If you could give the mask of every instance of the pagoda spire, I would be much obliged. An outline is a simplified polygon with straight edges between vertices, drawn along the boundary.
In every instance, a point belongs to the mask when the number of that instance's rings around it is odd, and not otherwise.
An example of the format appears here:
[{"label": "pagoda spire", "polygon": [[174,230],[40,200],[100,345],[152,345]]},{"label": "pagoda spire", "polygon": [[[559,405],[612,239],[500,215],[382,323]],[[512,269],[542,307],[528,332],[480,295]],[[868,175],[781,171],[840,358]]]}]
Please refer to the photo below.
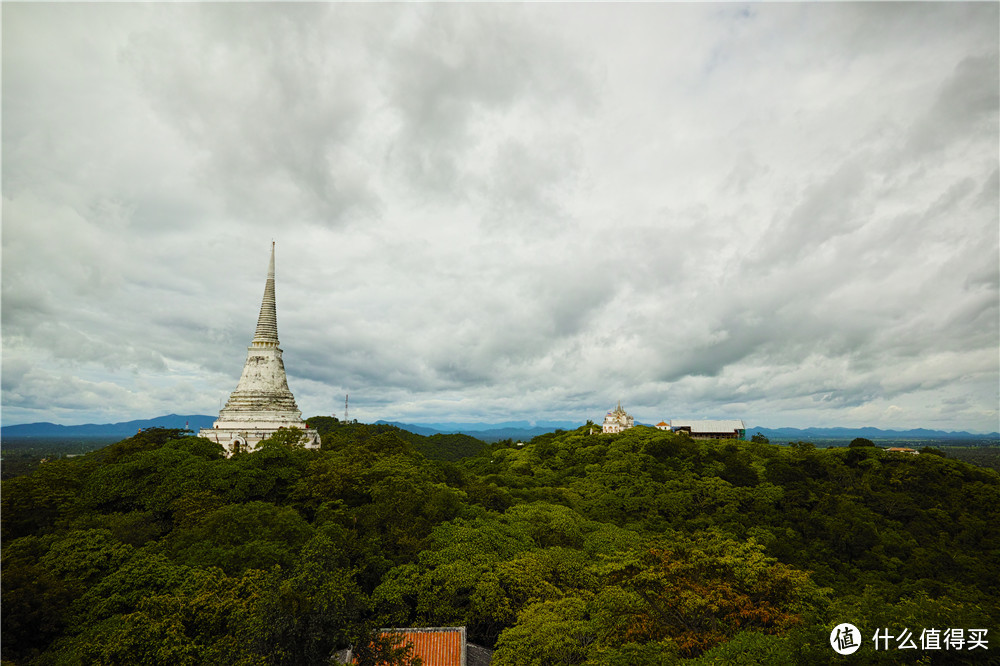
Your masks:
[{"label": "pagoda spire", "polygon": [[275,264],[275,244],[273,240],[266,282],[256,330],[252,343],[252,347],[277,347],[279,343],[277,332],[276,317],[275,286],[274,268]]},{"label": "pagoda spire", "polygon": [[273,435],[282,428],[297,428],[305,434],[307,448],[318,448],[320,443],[318,432],[304,422],[288,384],[277,334],[274,272],[275,249],[273,240],[267,277],[255,335],[247,351],[247,358],[237,386],[211,428],[199,430],[199,435],[221,444],[229,456],[238,451],[253,451],[261,441]]}]

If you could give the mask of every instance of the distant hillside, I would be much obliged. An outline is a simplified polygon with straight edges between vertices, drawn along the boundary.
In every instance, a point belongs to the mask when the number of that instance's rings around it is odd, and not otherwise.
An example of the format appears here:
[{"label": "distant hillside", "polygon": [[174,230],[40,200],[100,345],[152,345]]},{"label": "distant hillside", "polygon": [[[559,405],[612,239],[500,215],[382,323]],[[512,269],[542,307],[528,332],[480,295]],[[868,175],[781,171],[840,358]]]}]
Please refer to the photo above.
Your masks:
[{"label": "distant hillside", "polygon": [[53,439],[114,438],[128,437],[137,433],[139,429],[145,429],[154,427],[171,428],[184,428],[186,423],[188,428],[195,431],[201,428],[210,428],[217,417],[204,415],[180,415],[173,414],[154,418],[109,424],[90,424],[67,426],[44,422],[0,427],[0,437],[14,439],[42,438]]},{"label": "distant hillside", "polygon": [[[138,430],[155,427],[170,428],[184,428],[186,423],[189,429],[196,432],[201,428],[210,428],[218,416],[200,415],[180,415],[172,414],[155,418],[108,424],[60,425],[47,422],[4,426],[0,430],[0,437],[7,439],[37,439],[60,440],[101,439],[116,440],[134,435]],[[555,431],[559,422],[543,422],[546,427],[529,427],[528,422],[515,422],[511,424],[432,424],[438,428],[383,421],[379,420],[373,425],[390,425],[424,437],[463,434],[480,441],[493,442],[509,438],[528,440],[535,436]],[[477,448],[470,441],[465,441],[461,449]],[[470,426],[463,429],[451,425]],[[443,453],[445,458],[453,454]],[[455,442],[460,440],[437,440]],[[520,424],[526,427],[513,427]]]},{"label": "distant hillside", "polygon": [[487,447],[487,443],[482,440],[463,433],[439,434],[423,437],[414,442],[415,449],[430,459],[450,461],[454,462],[466,457],[474,456]]},{"label": "distant hillside", "polygon": [[953,440],[957,441],[980,440],[1000,440],[1000,433],[976,434],[964,431],[952,432],[919,428],[908,430],[882,430],[874,427],[852,428],[819,428],[813,427],[804,429],[792,428],[769,428],[757,426],[746,428],[747,438],[759,432],[767,437],[774,443],[789,441],[825,441],[850,440],[860,437],[876,440],[927,440],[932,441]]},{"label": "distant hillside", "polygon": [[580,426],[583,422],[563,420],[549,421],[540,420],[530,421],[522,420],[520,421],[509,421],[494,423],[472,422],[445,422],[420,424],[424,427],[432,428],[442,432],[466,432],[509,429],[524,430],[542,429],[549,433],[557,429],[568,430],[574,429]]},{"label": "distant hillside", "polygon": [[[414,434],[426,437],[434,435],[447,434],[443,431],[432,428],[397,422],[378,420],[372,425],[386,425],[401,429]],[[454,431],[448,431],[448,433],[452,433]]]},{"label": "distant hillside", "polygon": [[[7,439],[109,439],[129,437],[139,430],[155,427],[172,428],[188,428],[194,431],[204,428],[210,428],[217,417],[206,415],[171,415],[111,424],[91,424],[67,426],[44,422],[0,427],[0,437]],[[964,431],[952,432],[919,428],[908,430],[882,430],[874,427],[852,428],[773,428],[756,426],[747,428],[747,438],[760,431],[774,443],[793,441],[849,441],[859,436],[874,440],[953,441],[959,442],[1000,440],[1000,433],[977,434]],[[524,421],[488,423],[451,422],[416,424],[379,420],[374,425],[389,425],[423,436],[462,434],[490,443],[508,439],[527,441],[539,435],[578,428],[582,423],[571,421]]]},{"label": "distant hillside", "polygon": [[394,424],[382,422],[371,424],[342,422],[333,417],[315,416],[308,419],[309,425],[319,430],[324,450],[336,450],[348,445],[352,442],[363,441],[379,450],[391,452],[404,442],[429,459],[454,462],[477,454],[489,446],[486,442],[468,435],[455,433],[447,434],[432,431],[427,435],[400,428]]},{"label": "distant hillside", "polygon": [[423,424],[419,425],[385,421],[379,420],[376,424],[392,425],[406,431],[426,436],[437,434],[465,434],[480,440],[491,443],[508,439],[527,441],[539,435],[550,433],[560,430],[570,430],[579,427],[581,423],[565,421],[536,422],[535,427],[526,421],[491,424],[447,423]]}]

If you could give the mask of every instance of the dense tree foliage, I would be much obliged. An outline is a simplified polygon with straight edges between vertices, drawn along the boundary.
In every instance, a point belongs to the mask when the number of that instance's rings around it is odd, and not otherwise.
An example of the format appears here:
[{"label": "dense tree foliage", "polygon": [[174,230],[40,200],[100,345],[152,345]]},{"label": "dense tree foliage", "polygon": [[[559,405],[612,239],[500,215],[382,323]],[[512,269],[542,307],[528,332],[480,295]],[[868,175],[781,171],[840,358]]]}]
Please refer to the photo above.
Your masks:
[{"label": "dense tree foliage", "polygon": [[[524,445],[427,439],[401,430],[318,417],[309,421],[322,435],[322,450],[305,450],[295,433],[280,433],[254,453],[225,458],[221,447],[180,431],[150,430],[81,457],[47,462],[30,474],[4,481],[2,491],[3,660],[13,664],[326,664],[334,651],[352,644],[365,663],[407,663],[407,651],[375,638],[379,627],[466,625],[472,641],[494,648],[496,664],[832,663],[829,631],[845,620],[862,628],[868,644],[854,658],[861,663],[894,663],[901,653],[873,651],[869,637],[875,629],[996,628],[1000,623],[1000,474],[939,455],[897,455],[868,445],[818,450],[805,442],[782,447],[763,442],[701,441],[641,426],[617,435],[589,434],[589,428],[543,435]],[[976,663],[976,652],[917,652],[928,663]],[[456,461],[461,450],[479,453]]]}]

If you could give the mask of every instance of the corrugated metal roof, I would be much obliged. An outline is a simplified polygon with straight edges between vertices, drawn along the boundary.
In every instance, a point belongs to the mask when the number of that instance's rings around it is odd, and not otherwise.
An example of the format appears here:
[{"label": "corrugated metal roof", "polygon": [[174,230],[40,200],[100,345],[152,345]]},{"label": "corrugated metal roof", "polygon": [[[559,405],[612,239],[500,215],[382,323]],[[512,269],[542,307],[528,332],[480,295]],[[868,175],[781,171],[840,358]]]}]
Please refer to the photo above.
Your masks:
[{"label": "corrugated metal roof", "polygon": [[743,420],[689,420],[671,419],[671,429],[690,428],[691,433],[725,433],[732,432],[736,430],[745,430],[745,426]]},{"label": "corrugated metal roof", "polygon": [[400,637],[396,644],[404,645],[408,643],[413,643],[412,657],[420,657],[423,666],[465,666],[465,655],[466,633],[465,627],[440,627],[436,628],[414,628],[386,629],[382,631],[382,635],[392,635]]},{"label": "corrugated metal roof", "polygon": [[488,649],[471,643],[466,643],[466,650],[467,660],[466,662],[467,666],[490,666],[492,659],[493,651]]}]

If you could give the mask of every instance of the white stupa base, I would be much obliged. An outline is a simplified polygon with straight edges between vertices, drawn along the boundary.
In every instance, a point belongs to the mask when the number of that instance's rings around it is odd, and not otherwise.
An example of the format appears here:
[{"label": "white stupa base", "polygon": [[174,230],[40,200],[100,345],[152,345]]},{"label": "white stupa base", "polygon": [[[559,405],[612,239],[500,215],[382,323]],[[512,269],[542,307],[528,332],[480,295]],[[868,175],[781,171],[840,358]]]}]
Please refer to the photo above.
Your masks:
[{"label": "white stupa base", "polygon": [[282,427],[295,427],[305,434],[304,446],[308,449],[320,449],[320,437],[317,430],[304,427],[286,425],[282,426],[265,424],[256,424],[236,425],[232,427],[218,426],[211,428],[204,428],[199,431],[199,436],[222,445],[228,458],[237,452],[254,452],[261,441],[274,435]]}]

